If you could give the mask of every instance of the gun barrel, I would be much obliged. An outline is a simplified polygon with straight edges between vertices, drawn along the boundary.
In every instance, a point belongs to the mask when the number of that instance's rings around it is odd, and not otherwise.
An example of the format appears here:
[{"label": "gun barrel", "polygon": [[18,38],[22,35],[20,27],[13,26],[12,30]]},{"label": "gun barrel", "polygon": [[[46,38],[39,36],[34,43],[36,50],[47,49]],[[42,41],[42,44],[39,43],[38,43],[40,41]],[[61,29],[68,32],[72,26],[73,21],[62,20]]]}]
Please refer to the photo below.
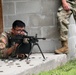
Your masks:
[{"label": "gun barrel", "polygon": [[46,38],[36,38],[39,39],[46,40]]}]

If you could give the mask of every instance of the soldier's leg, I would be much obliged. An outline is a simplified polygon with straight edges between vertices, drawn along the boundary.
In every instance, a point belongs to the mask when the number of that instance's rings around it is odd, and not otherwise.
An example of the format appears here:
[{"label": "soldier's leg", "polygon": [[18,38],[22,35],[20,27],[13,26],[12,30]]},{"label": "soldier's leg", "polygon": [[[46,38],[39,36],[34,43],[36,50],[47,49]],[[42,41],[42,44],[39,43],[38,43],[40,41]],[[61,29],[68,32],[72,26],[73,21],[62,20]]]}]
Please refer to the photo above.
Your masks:
[{"label": "soldier's leg", "polygon": [[71,10],[67,12],[68,11],[65,11],[61,6],[61,10],[59,10],[57,14],[59,25],[58,23],[59,27],[60,35],[60,39],[62,46],[62,48],[55,50],[55,53],[67,53],[68,49],[68,45],[67,41],[68,37],[68,31],[69,19],[72,13],[72,11]]}]

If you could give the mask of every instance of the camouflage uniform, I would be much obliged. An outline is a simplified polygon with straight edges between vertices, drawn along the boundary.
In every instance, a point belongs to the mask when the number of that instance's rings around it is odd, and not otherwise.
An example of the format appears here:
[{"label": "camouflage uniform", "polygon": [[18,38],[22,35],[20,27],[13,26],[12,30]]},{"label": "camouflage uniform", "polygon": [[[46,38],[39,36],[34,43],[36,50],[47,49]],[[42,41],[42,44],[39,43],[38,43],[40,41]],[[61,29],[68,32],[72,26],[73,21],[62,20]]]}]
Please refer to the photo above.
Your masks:
[{"label": "camouflage uniform", "polygon": [[[8,45],[8,40],[7,33],[3,32],[0,36],[0,58],[4,57],[8,57],[7,56],[5,53],[6,49],[7,51]],[[5,40],[6,43],[3,42],[2,39],[6,39]]]},{"label": "camouflage uniform", "polygon": [[60,24],[58,27],[61,29],[59,29],[60,31],[60,40],[62,41],[66,41],[68,38],[68,31],[69,19],[72,13],[73,13],[75,20],[76,18],[76,14],[75,16],[76,12],[76,0],[65,0],[69,3],[71,10],[68,12],[66,12],[63,8],[62,6],[59,8],[57,13],[58,21]]},{"label": "camouflage uniform", "polygon": [[[6,33],[8,32],[3,32],[0,36],[0,58],[7,58],[9,56],[6,54],[6,50],[9,48],[14,46],[15,42],[10,41],[12,40],[9,41],[10,35],[12,38],[13,34],[10,32]],[[14,50],[10,56],[15,56],[15,50]],[[28,40],[26,39],[25,38],[23,42],[25,43],[28,43]],[[2,39],[5,39],[5,42],[2,41]],[[25,35],[27,35],[26,33]]]}]

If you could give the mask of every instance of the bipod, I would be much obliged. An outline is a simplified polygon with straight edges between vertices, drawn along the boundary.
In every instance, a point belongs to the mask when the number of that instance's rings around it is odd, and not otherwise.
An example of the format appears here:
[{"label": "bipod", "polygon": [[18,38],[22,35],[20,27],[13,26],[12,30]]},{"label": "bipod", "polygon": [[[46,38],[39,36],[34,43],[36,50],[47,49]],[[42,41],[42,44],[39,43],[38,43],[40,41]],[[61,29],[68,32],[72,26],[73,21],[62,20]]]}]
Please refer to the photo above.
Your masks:
[{"label": "bipod", "polygon": [[32,52],[34,46],[37,45],[44,59],[45,59],[45,57],[38,43],[36,42],[31,44],[33,45],[32,46],[29,54],[28,53],[27,60],[28,60],[30,55]]}]

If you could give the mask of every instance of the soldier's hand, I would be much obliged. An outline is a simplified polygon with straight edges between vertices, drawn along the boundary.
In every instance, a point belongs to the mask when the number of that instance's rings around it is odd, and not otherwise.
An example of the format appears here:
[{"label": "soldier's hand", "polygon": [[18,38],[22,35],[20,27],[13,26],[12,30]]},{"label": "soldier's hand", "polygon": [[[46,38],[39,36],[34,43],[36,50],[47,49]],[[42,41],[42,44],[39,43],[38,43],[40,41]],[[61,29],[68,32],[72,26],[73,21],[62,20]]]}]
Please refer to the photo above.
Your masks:
[{"label": "soldier's hand", "polygon": [[19,44],[17,42],[14,46],[15,50],[17,48]]},{"label": "soldier's hand", "polygon": [[70,9],[70,7],[68,3],[66,2],[64,3],[62,4],[64,5],[62,5],[65,11],[69,11]]}]

